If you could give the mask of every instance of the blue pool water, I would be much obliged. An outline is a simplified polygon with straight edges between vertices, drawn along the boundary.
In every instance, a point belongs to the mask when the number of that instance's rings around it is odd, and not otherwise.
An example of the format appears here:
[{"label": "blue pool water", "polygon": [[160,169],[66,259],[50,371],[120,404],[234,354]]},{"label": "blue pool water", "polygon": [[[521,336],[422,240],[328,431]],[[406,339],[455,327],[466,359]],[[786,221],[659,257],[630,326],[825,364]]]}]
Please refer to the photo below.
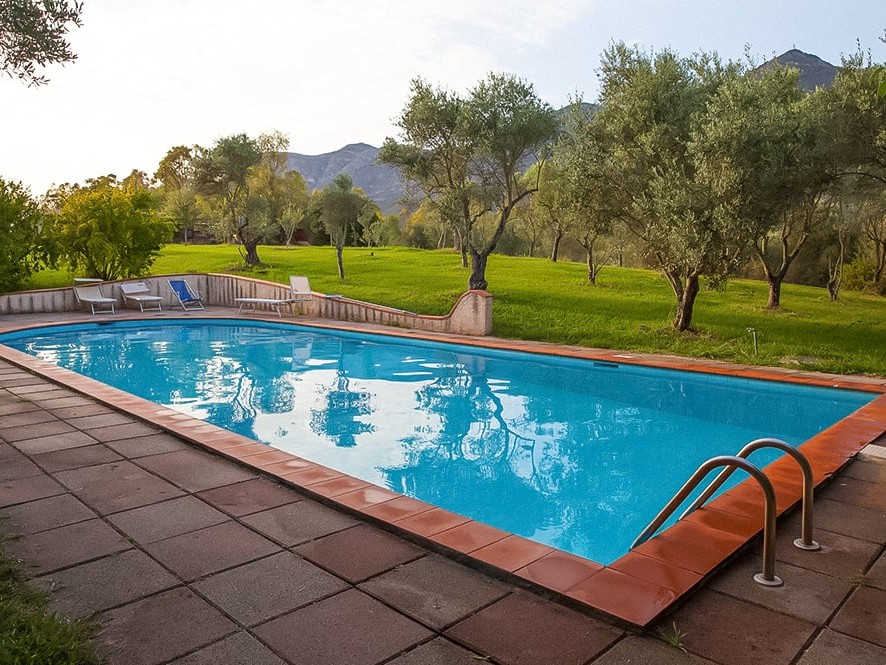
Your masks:
[{"label": "blue pool water", "polygon": [[[632,540],[699,465],[714,454],[733,454],[752,439],[770,435],[798,445],[874,398],[872,394],[459,346],[276,324],[223,321],[166,320],[64,326],[0,335],[0,342],[121,389],[335,469],[534,540],[607,564],[626,552]],[[761,465],[775,458],[761,450],[752,458]]]}]

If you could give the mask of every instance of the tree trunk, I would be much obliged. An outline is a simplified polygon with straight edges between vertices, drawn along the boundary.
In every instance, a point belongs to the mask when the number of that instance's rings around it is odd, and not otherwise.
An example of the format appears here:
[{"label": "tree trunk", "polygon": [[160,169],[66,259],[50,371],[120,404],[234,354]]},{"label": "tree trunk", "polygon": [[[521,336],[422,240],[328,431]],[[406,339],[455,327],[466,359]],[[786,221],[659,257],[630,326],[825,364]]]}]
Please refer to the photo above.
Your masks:
[{"label": "tree trunk", "polygon": [[560,244],[563,236],[563,231],[557,230],[554,235],[551,256],[550,258],[551,262],[557,262],[558,260]]},{"label": "tree trunk", "polygon": [[[462,268],[468,268],[468,249],[465,243],[460,241],[460,245],[461,265]],[[485,264],[484,266],[484,272],[485,270]]]},{"label": "tree trunk", "polygon": [[252,239],[254,240],[244,241],[243,246],[244,244],[245,255],[244,260],[247,265],[254,266],[260,265],[261,262],[257,253],[258,239]]},{"label": "tree trunk", "polygon": [[768,285],[768,301],[767,308],[772,309],[780,309],[780,303],[781,289],[784,277],[781,274],[767,273]]},{"label": "tree trunk", "polygon": [[343,263],[343,246],[336,246],[336,256],[337,262],[338,274],[340,281],[343,281],[345,278]]},{"label": "tree trunk", "polygon": [[471,249],[471,264],[472,271],[469,279],[468,288],[471,290],[486,290],[488,283],[485,277],[485,273],[489,254],[487,253]]},{"label": "tree trunk", "polygon": [[678,331],[683,332],[690,329],[693,313],[695,300],[699,292],[699,274],[695,271],[686,276],[685,283],[677,270],[665,270],[665,274],[671,285],[677,299],[677,311],[673,325]]},{"label": "tree trunk", "polygon": [[586,258],[588,273],[588,280],[590,284],[596,286],[596,281],[597,271],[594,262],[593,246],[586,246]]}]

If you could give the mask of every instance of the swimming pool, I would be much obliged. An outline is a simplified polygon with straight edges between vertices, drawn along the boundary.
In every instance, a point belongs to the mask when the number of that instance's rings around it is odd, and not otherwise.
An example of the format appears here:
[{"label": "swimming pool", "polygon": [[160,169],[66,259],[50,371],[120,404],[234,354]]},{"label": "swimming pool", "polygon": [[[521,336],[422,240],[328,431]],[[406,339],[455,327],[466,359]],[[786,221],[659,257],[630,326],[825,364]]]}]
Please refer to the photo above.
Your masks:
[{"label": "swimming pool", "polygon": [[624,554],[634,537],[700,463],[716,454],[733,454],[753,437],[776,436],[797,445],[876,397],[870,394],[502,351],[274,324],[227,321],[166,320],[63,326],[0,336],[0,342],[319,463],[519,535],[606,564]]}]

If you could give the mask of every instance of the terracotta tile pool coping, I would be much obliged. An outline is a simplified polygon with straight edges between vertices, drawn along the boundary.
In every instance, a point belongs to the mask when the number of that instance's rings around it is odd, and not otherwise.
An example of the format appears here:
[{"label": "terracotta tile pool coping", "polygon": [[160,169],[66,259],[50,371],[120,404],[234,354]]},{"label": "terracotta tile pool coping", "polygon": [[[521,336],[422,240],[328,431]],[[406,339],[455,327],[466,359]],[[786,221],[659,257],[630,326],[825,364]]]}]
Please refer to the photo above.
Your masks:
[{"label": "terracotta tile pool coping", "polygon": [[[1,345],[0,358],[144,420],[194,444],[293,485],[309,495],[407,535],[436,550],[475,565],[491,573],[553,595],[575,607],[588,608],[634,626],[645,627],[723,566],[762,531],[763,496],[750,478],[606,567],[391,491],[233,433]],[[632,353],[493,338],[472,338],[351,324],[300,319],[284,322],[315,328],[329,328],[550,355],[818,386],[852,389],[881,394],[876,399],[798,447],[810,460],[816,487],[826,481],[864,447],[886,434],[886,378],[852,377],[641,353]],[[796,461],[783,457],[766,467],[767,475],[775,481],[779,516],[801,502],[802,490]],[[66,315],[65,321],[36,321],[29,317],[3,318],[0,332],[53,325],[94,322],[95,318]],[[227,309],[186,318],[191,319],[241,318],[245,321],[282,321],[264,316],[238,317]],[[183,318],[180,313],[165,313],[144,316],[126,314],[116,320]]]}]

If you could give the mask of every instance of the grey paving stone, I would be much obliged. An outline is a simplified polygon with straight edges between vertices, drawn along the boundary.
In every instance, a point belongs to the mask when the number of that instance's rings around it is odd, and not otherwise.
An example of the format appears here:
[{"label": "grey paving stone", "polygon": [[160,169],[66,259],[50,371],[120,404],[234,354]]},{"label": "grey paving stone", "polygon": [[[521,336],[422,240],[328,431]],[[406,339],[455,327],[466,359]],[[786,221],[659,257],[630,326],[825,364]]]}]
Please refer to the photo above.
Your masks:
[{"label": "grey paving stone", "polygon": [[68,494],[60,494],[55,496],[7,507],[0,510],[0,530],[7,535],[18,535],[43,531],[98,517],[95,513],[72,495]]},{"label": "grey paving stone", "polygon": [[29,401],[18,397],[17,401],[0,404],[0,417],[5,417],[9,415],[41,411],[40,407]]},{"label": "grey paving stone", "polygon": [[649,636],[644,637],[629,635],[622,640],[603,655],[593,661],[593,665],[714,665],[713,661],[686,652],[681,649]]},{"label": "grey paving stone", "polygon": [[525,665],[540,665],[582,663],[589,661],[619,639],[621,631],[572,610],[528,594],[512,593],[447,630],[446,635],[498,662]]},{"label": "grey paving stone", "polygon": [[131,459],[152,455],[176,451],[191,449],[191,445],[184,442],[171,435],[164,433],[148,435],[105,442],[107,446],[123,456]]},{"label": "grey paving stone", "polygon": [[125,424],[134,422],[133,417],[119,412],[104,413],[68,419],[68,423],[74,427],[81,430],[86,430]]},{"label": "grey paving stone", "polygon": [[77,430],[61,420],[54,419],[31,424],[22,425],[16,428],[8,429],[3,430],[2,436],[7,442],[12,443],[29,439],[34,439],[54,435],[76,432]]},{"label": "grey paving stone", "polygon": [[87,402],[73,406],[61,407],[56,407],[52,409],[52,414],[56,417],[64,419],[70,418],[74,418],[105,413],[115,413],[112,409],[96,402],[87,401]]},{"label": "grey paving stone", "polygon": [[85,433],[77,431],[73,431],[59,434],[54,434],[21,440],[14,443],[16,448],[29,455],[34,455],[42,453],[73,448],[84,446],[95,445],[97,441]]},{"label": "grey paving stone", "polygon": [[347,583],[289,552],[281,553],[222,572],[195,583],[193,587],[240,623],[251,626],[348,588]]},{"label": "grey paving stone", "polygon": [[831,621],[830,627],[840,632],[877,645],[881,647],[886,647],[886,590],[872,587],[859,587],[854,590],[847,601]]},{"label": "grey paving stone", "polygon": [[65,567],[77,564],[130,548],[130,544],[116,531],[99,519],[93,519],[32,534],[27,534],[6,543],[6,548],[9,554],[20,558],[25,562],[27,571],[33,575],[41,575]]},{"label": "grey paving stone", "polygon": [[106,612],[99,616],[100,631],[97,641],[98,653],[110,662],[131,665],[158,665],[215,642],[236,630],[236,625],[202,599],[186,588],[176,588]]},{"label": "grey paving stone", "polygon": [[252,636],[245,632],[239,632],[193,653],[171,662],[170,665],[286,665],[285,661],[282,660]]},{"label": "grey paving stone", "polygon": [[306,498],[291,488],[279,484],[265,478],[257,478],[203,491],[197,494],[201,498],[229,514],[236,516],[242,516],[301,500]]},{"label": "grey paving stone", "polygon": [[295,545],[342,530],[357,524],[356,520],[344,514],[310,500],[305,500],[281,506],[244,517],[242,521],[264,534],[287,547]]},{"label": "grey paving stone", "polygon": [[43,471],[26,456],[8,444],[0,444],[0,481],[7,480],[13,480],[42,475]]},{"label": "grey paving stone", "polygon": [[69,449],[37,454],[33,456],[34,461],[49,473],[106,463],[122,460],[121,456],[109,448],[103,445],[92,445]]},{"label": "grey paving stone", "polygon": [[102,514],[108,514],[125,510],[179,496],[183,494],[178,488],[128,461],[120,461],[111,463],[58,472],[55,477],[65,485],[79,498],[85,503]]},{"label": "grey paving stone", "polygon": [[358,591],[352,589],[332,597],[280,617],[258,627],[254,631],[257,637],[294,665],[375,665],[394,655],[428,639],[432,634],[425,628]]},{"label": "grey paving stone", "polygon": [[[886,541],[886,512],[879,510],[821,498],[816,498],[814,505],[814,524],[815,530],[822,530],[869,541],[881,543]],[[795,538],[800,536],[800,515],[798,511],[787,520],[778,524],[778,531]]]},{"label": "grey paving stone", "polygon": [[9,506],[39,499],[64,493],[66,489],[50,477],[42,473],[40,475],[4,480],[0,481],[0,507]]},{"label": "grey paving stone", "polygon": [[793,546],[793,539],[799,535],[780,531],[777,540],[777,559],[807,569],[824,573],[843,580],[848,580],[855,574],[868,568],[873,561],[880,548],[880,544],[819,529],[816,530],[815,539],[822,546],[820,551],[804,551]]},{"label": "grey paving stone", "polygon": [[150,456],[139,460],[139,464],[155,473],[192,492],[197,492],[211,488],[239,482],[257,477],[256,472],[206,452],[191,448],[190,449]]},{"label": "grey paving stone", "polygon": [[812,622],[823,625],[845,598],[849,589],[847,581],[778,561],[775,573],[785,581],[781,587],[764,587],[753,581],[753,575],[761,571],[760,553],[755,552],[744,557],[714,579],[709,587],[742,599]]},{"label": "grey paving stone", "polygon": [[181,582],[140,550],[129,550],[101,558],[97,560],[55,572],[35,580],[38,585],[51,590],[49,609],[68,617],[81,617],[117,606],[181,584]]},{"label": "grey paving stone", "polygon": [[270,541],[233,521],[220,524],[145,545],[145,550],[184,579],[191,580],[279,552],[280,548]]},{"label": "grey paving stone", "polygon": [[361,584],[360,588],[410,616],[438,630],[455,623],[505,595],[510,591],[509,587],[477,572],[436,555],[428,555],[421,559],[403,565]]},{"label": "grey paving stone", "polygon": [[798,661],[797,665],[881,665],[886,662],[886,648],[856,639],[825,628],[816,638],[814,642]]},{"label": "grey paving stone", "polygon": [[228,520],[227,516],[194,496],[184,496],[114,514],[108,518],[110,522],[137,542],[144,544],[164,539],[224,522]]},{"label": "grey paving stone", "polygon": [[871,567],[867,574],[867,584],[879,588],[886,590],[886,552],[879,557],[879,558]]},{"label": "grey paving stone", "polygon": [[30,410],[19,413],[7,414],[0,417],[0,435],[2,435],[4,430],[14,429],[34,424],[57,420],[55,416],[47,411],[35,408]]},{"label": "grey paving stone", "polygon": [[353,583],[359,582],[424,555],[425,550],[394,535],[367,524],[359,524],[343,531],[305,543],[295,549],[299,554]]},{"label": "grey paving stone", "polygon": [[158,428],[136,421],[131,421],[127,423],[97,428],[92,428],[88,429],[89,435],[101,442],[107,442],[144,436],[154,435],[159,433]]},{"label": "grey paving stone", "polygon": [[477,665],[487,660],[481,656],[465,649],[443,638],[438,638],[418,646],[414,649],[390,661],[387,665]]}]

